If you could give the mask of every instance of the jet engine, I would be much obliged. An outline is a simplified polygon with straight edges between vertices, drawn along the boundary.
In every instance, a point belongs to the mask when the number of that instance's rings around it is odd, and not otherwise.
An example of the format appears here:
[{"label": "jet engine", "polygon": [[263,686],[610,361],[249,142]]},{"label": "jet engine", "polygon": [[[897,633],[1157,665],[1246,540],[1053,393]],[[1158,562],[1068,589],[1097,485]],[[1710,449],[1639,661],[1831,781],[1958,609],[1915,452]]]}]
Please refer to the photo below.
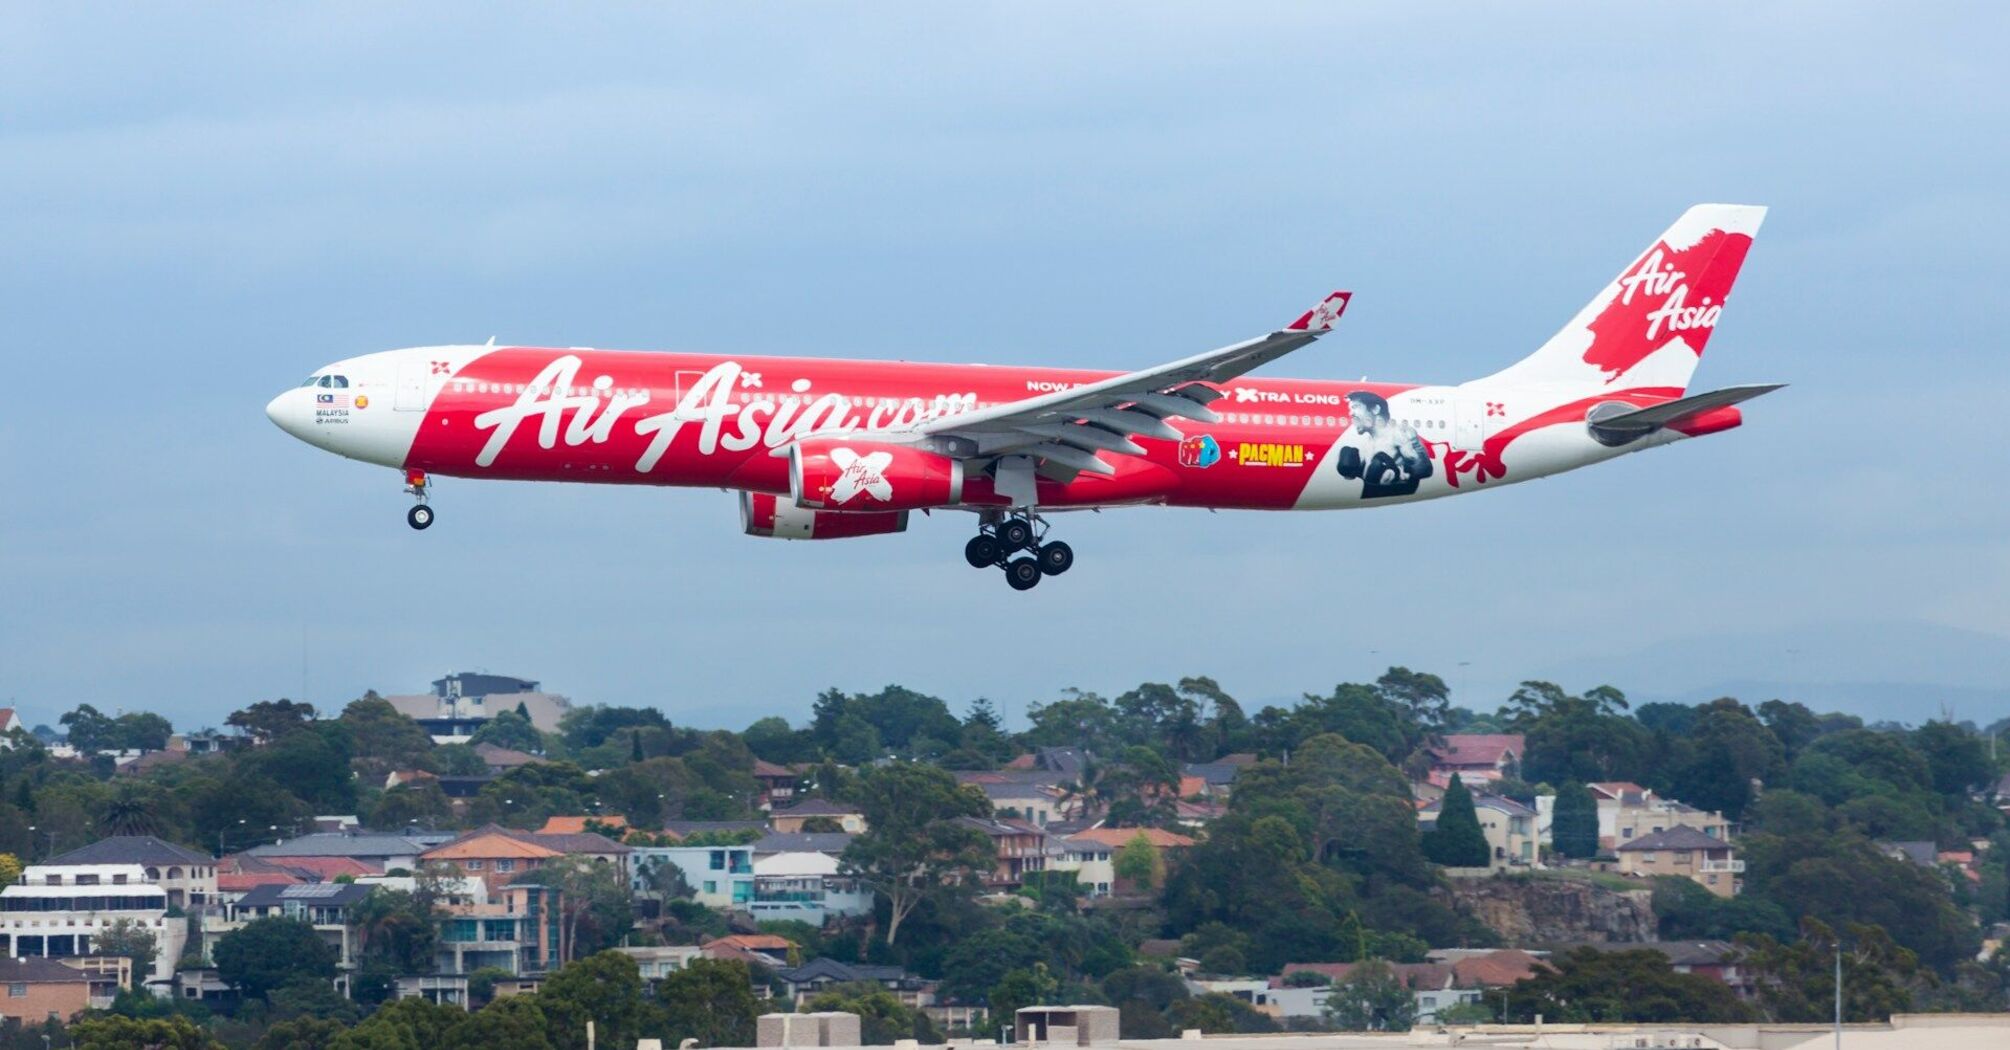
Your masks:
[{"label": "jet engine", "polygon": [[808,509],[797,506],[787,498],[768,493],[741,492],[740,500],[743,531],[750,536],[808,540],[836,539],[904,532],[907,527],[908,511],[858,512],[837,512]]},{"label": "jet engine", "polygon": [[952,505],[961,501],[963,486],[962,463],[946,456],[907,445],[849,441],[837,437],[801,441],[790,449],[791,496],[798,507],[847,513],[920,509]]}]

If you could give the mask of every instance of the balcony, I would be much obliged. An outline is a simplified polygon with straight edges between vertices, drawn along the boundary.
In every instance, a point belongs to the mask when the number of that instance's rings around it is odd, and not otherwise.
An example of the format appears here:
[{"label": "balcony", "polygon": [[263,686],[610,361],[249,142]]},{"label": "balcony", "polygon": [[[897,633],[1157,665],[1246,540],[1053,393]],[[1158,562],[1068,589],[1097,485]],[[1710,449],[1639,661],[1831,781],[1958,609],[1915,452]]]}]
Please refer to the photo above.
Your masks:
[{"label": "balcony", "polygon": [[1700,863],[1699,870],[1705,873],[1719,873],[1742,874],[1746,869],[1746,862],[1742,860],[1713,860],[1705,859]]}]

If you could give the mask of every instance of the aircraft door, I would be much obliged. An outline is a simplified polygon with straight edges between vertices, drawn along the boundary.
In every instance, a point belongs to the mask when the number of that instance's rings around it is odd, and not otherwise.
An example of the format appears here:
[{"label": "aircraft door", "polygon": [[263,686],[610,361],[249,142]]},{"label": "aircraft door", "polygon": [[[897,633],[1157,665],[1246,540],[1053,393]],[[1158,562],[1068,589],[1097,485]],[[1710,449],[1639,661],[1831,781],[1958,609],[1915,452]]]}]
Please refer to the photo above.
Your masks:
[{"label": "aircraft door", "polygon": [[1461,396],[1455,400],[1454,411],[1452,443],[1455,448],[1468,451],[1482,450],[1486,429],[1486,414],[1488,406],[1482,399]]},{"label": "aircraft door", "polygon": [[422,411],[426,409],[430,400],[430,373],[434,363],[423,353],[414,351],[400,354],[393,406],[395,411]]}]

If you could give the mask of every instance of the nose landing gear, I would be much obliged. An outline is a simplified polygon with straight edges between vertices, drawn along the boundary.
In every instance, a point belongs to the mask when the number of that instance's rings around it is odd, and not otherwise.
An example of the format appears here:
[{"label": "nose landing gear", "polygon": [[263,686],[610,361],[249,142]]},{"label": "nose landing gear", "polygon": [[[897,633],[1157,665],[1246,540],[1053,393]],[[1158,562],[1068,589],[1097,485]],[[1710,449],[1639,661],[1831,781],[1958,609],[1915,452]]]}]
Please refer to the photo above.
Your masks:
[{"label": "nose landing gear", "polygon": [[964,550],[966,561],[974,568],[996,567],[1003,570],[1009,585],[1016,590],[1028,590],[1037,585],[1043,576],[1060,575],[1072,567],[1074,556],[1071,546],[1062,541],[1042,542],[1048,526],[1044,520],[1029,513],[988,519],[980,523],[980,533],[968,541]]},{"label": "nose landing gear", "polygon": [[403,491],[415,497],[416,504],[408,510],[407,521],[411,528],[422,531],[427,528],[434,522],[434,513],[428,504],[429,479],[423,470],[408,470],[406,474],[406,486]]}]

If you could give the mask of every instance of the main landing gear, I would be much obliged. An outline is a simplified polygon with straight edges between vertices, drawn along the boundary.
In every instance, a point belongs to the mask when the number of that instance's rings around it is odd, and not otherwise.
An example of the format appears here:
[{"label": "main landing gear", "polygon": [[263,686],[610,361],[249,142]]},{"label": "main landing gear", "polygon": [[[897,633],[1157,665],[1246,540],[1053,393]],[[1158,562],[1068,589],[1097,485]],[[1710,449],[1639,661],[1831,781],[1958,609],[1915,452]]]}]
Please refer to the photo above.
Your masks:
[{"label": "main landing gear", "polygon": [[1003,570],[1009,585],[1016,590],[1028,590],[1037,585],[1043,576],[1060,575],[1072,567],[1074,556],[1071,546],[1062,541],[1042,542],[1047,527],[1044,521],[1031,514],[1018,514],[982,521],[979,534],[968,541],[965,548],[966,561],[974,568],[998,567]]},{"label": "main landing gear", "polygon": [[416,530],[424,530],[434,522],[434,513],[428,504],[429,481],[426,474],[419,470],[408,470],[406,476],[405,492],[415,497],[416,503],[407,513],[407,520],[410,527]]}]

